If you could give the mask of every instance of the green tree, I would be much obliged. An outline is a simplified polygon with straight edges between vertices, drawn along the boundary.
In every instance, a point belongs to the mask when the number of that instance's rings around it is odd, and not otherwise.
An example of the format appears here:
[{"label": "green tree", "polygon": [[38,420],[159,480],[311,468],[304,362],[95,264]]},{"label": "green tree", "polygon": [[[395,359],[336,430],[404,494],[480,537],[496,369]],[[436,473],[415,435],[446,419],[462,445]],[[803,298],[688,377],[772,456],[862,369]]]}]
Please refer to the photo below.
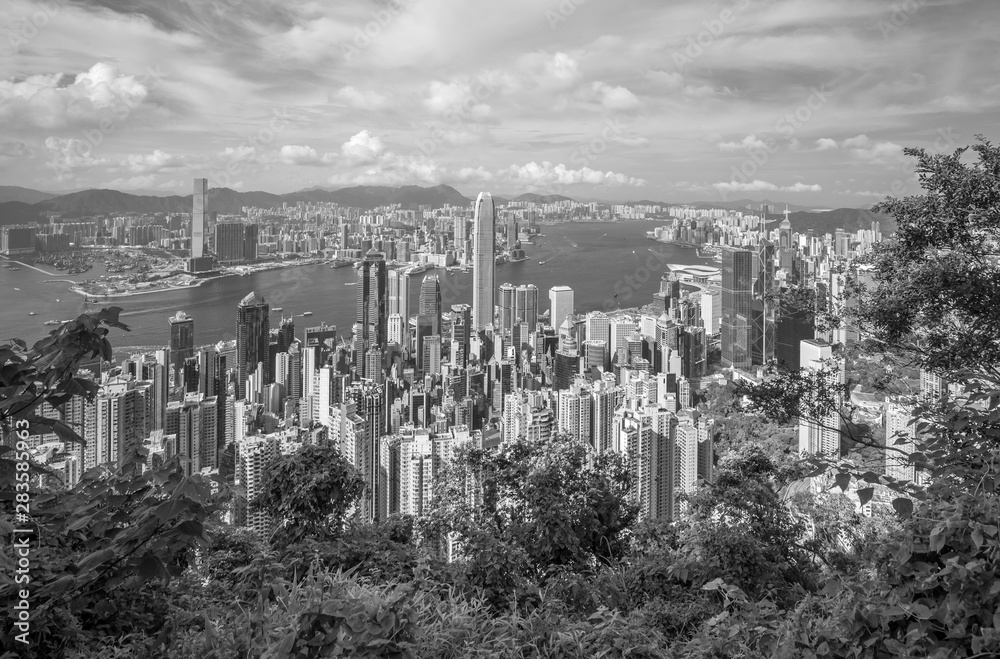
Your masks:
[{"label": "green tree", "polygon": [[42,417],[36,413],[44,401],[57,408],[76,395],[92,401],[98,390],[98,384],[90,379],[78,376],[77,371],[82,361],[98,357],[108,362],[112,357],[112,349],[107,337],[109,326],[129,331],[127,326],[119,322],[120,307],[111,307],[95,312],[85,313],[51,331],[47,337],[38,341],[29,349],[22,339],[13,338],[8,346],[0,347],[0,424],[6,448],[0,449],[0,483],[13,483],[14,462],[10,453],[14,444],[12,431],[26,429],[31,434],[55,433],[62,441],[82,444],[83,440],[76,429],[60,420]]},{"label": "green tree", "polygon": [[310,536],[322,539],[340,536],[347,513],[357,502],[365,491],[365,483],[357,469],[346,460],[337,447],[324,445],[307,445],[297,452],[282,456],[270,466],[260,492],[250,505],[256,509],[264,511],[285,525],[275,534],[274,543],[281,545],[289,544]]},{"label": "green tree", "polygon": [[874,246],[872,253],[861,260],[862,270],[849,279],[851,298],[845,320],[863,332],[882,351],[899,352],[913,357],[918,365],[940,372],[972,368],[1000,375],[1000,346],[995,329],[1000,325],[1000,259],[1000,149],[980,136],[971,148],[979,160],[968,164],[963,159],[969,147],[959,149],[951,154],[929,154],[922,149],[907,149],[903,152],[917,159],[916,171],[926,194],[899,199],[888,198],[871,210],[892,215],[898,226],[895,235]]},{"label": "green tree", "polygon": [[[495,450],[481,450],[470,447],[459,449],[455,460],[436,487],[430,510],[419,520],[421,538],[435,548],[450,534],[455,534],[474,581],[508,598],[519,583],[518,574],[539,576],[564,570],[591,570],[599,564],[609,564],[622,558],[628,550],[628,531],[637,519],[638,509],[630,500],[631,478],[624,460],[616,454],[594,455],[587,444],[557,433],[547,440],[529,442],[521,440],[503,444]],[[479,497],[482,505],[472,504]]]}]

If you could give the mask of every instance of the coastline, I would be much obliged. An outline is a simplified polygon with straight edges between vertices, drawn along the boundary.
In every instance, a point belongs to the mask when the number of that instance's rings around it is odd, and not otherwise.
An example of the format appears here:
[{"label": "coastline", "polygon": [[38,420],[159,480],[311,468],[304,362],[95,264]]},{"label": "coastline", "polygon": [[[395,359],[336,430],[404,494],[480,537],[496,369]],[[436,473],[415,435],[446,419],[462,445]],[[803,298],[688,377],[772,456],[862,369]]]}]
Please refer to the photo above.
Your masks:
[{"label": "coastline", "polygon": [[[194,279],[191,283],[184,285],[173,285],[148,289],[126,291],[121,292],[97,294],[86,291],[78,284],[69,288],[72,292],[100,301],[144,295],[197,288],[206,282],[227,277],[248,275],[273,270],[309,265],[323,264],[324,260],[311,260],[303,263],[268,264],[272,267],[265,267],[246,272],[223,272],[214,276]],[[248,266],[236,266],[245,269]]]}]

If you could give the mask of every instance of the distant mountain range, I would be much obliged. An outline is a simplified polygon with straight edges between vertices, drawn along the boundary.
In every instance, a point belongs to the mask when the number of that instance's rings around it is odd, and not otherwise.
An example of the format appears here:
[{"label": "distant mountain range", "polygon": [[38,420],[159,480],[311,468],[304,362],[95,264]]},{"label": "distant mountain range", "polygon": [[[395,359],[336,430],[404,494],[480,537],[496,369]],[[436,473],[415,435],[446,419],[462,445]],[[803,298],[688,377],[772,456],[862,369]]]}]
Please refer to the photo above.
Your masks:
[{"label": "distant mountain range", "polygon": [[[0,186],[0,225],[20,224],[42,220],[51,212],[68,219],[115,213],[185,213],[191,210],[193,197],[176,195],[140,195],[105,189],[91,189],[59,195],[15,186]],[[390,204],[399,204],[406,209],[426,205],[437,208],[447,205],[466,207],[474,201],[450,186],[440,185],[431,187],[409,186],[396,187],[378,186],[357,186],[338,189],[315,187],[281,195],[259,191],[241,192],[226,188],[210,188],[210,210],[224,214],[238,214],[247,206],[270,208],[298,202],[331,202],[343,206],[369,209]],[[881,219],[883,231],[887,233],[895,229],[889,218],[877,217],[868,210],[847,208],[825,211],[815,211],[807,207],[788,204],[793,227],[798,230],[813,229],[818,232],[828,232],[841,227],[847,229],[869,228],[874,219]],[[732,210],[759,211],[762,204],[769,204],[773,214],[784,212],[785,202],[742,200],[723,202],[698,202],[682,204],[700,209],[723,208]],[[545,195],[526,192],[513,200],[547,203],[573,199],[562,195]],[[648,205],[681,205],[662,201],[643,200],[629,203]],[[495,196],[494,201],[499,206],[507,204],[509,200]]]},{"label": "distant mountain range", "polygon": [[0,186],[0,203],[13,202],[19,202],[27,204],[33,204],[56,197],[59,194],[44,192],[17,186]]}]

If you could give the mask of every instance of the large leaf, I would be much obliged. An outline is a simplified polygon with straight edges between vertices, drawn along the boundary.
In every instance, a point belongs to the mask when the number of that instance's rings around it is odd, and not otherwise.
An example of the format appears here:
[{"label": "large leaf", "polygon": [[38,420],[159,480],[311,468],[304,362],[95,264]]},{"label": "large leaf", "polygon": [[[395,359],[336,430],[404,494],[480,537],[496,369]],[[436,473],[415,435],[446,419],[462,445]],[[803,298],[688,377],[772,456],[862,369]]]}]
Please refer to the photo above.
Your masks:
[{"label": "large leaf", "polygon": [[913,503],[910,498],[902,497],[897,497],[892,502],[892,506],[899,515],[904,518],[908,518],[912,516],[913,508]]}]

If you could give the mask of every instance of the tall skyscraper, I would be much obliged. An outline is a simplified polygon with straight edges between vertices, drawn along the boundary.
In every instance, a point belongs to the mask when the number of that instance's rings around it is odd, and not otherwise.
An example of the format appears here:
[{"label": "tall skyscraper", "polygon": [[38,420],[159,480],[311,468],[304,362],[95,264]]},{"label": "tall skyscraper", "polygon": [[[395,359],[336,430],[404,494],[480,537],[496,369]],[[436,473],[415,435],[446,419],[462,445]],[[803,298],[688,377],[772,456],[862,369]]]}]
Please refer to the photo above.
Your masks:
[{"label": "tall skyscraper", "polygon": [[389,303],[388,314],[397,314],[402,318],[404,335],[408,332],[408,323],[410,315],[410,308],[409,297],[411,276],[406,269],[395,269],[387,272]]},{"label": "tall skyscraper", "polygon": [[722,301],[721,338],[722,366],[744,369],[749,369],[751,365],[750,344],[750,328],[752,321],[753,279],[752,275],[754,255],[750,250],[732,248],[723,249],[721,297]]},{"label": "tall skyscraper", "polygon": [[439,279],[437,275],[430,275],[425,277],[422,283],[419,302],[419,315],[431,319],[431,334],[441,334],[441,316],[442,312],[441,303],[441,291]]},{"label": "tall skyscraper", "polygon": [[493,323],[494,309],[494,271],[495,211],[491,193],[483,192],[477,197],[474,220],[473,273],[473,301],[472,324],[473,332],[478,332]]},{"label": "tall skyscraper", "polygon": [[206,178],[195,178],[193,189],[193,202],[191,228],[191,258],[200,258],[204,256],[204,237],[206,225],[206,216],[208,204],[208,183]]},{"label": "tall skyscraper", "polygon": [[261,295],[251,292],[241,300],[238,306],[237,327],[237,399],[245,399],[247,395],[246,384],[247,377],[256,371],[258,363],[262,363],[264,370],[264,383],[269,383],[269,342],[270,338],[269,313],[269,305]]},{"label": "tall skyscraper", "polygon": [[502,336],[507,337],[511,336],[514,324],[514,308],[516,287],[508,282],[500,285],[498,292],[498,328]]},{"label": "tall skyscraper", "polygon": [[567,286],[556,286],[551,288],[549,292],[550,308],[550,322],[553,327],[558,329],[562,326],[567,317],[573,315],[574,311],[574,294],[572,289]]},{"label": "tall skyscraper", "polygon": [[170,331],[170,343],[171,365],[173,370],[175,383],[180,384],[180,375],[183,371],[185,361],[194,356],[194,320],[183,311],[178,311],[176,315],[168,319]]},{"label": "tall skyscraper", "polygon": [[356,328],[354,352],[354,361],[358,368],[360,377],[369,377],[366,358],[370,348],[377,347],[384,350],[388,340],[388,282],[385,255],[372,249],[365,256],[364,260],[357,265],[356,306]]},{"label": "tall skyscraper", "polygon": [[522,323],[526,323],[529,328],[533,329],[537,323],[538,311],[538,289],[534,284],[518,285],[514,293],[514,298],[512,328]]}]

